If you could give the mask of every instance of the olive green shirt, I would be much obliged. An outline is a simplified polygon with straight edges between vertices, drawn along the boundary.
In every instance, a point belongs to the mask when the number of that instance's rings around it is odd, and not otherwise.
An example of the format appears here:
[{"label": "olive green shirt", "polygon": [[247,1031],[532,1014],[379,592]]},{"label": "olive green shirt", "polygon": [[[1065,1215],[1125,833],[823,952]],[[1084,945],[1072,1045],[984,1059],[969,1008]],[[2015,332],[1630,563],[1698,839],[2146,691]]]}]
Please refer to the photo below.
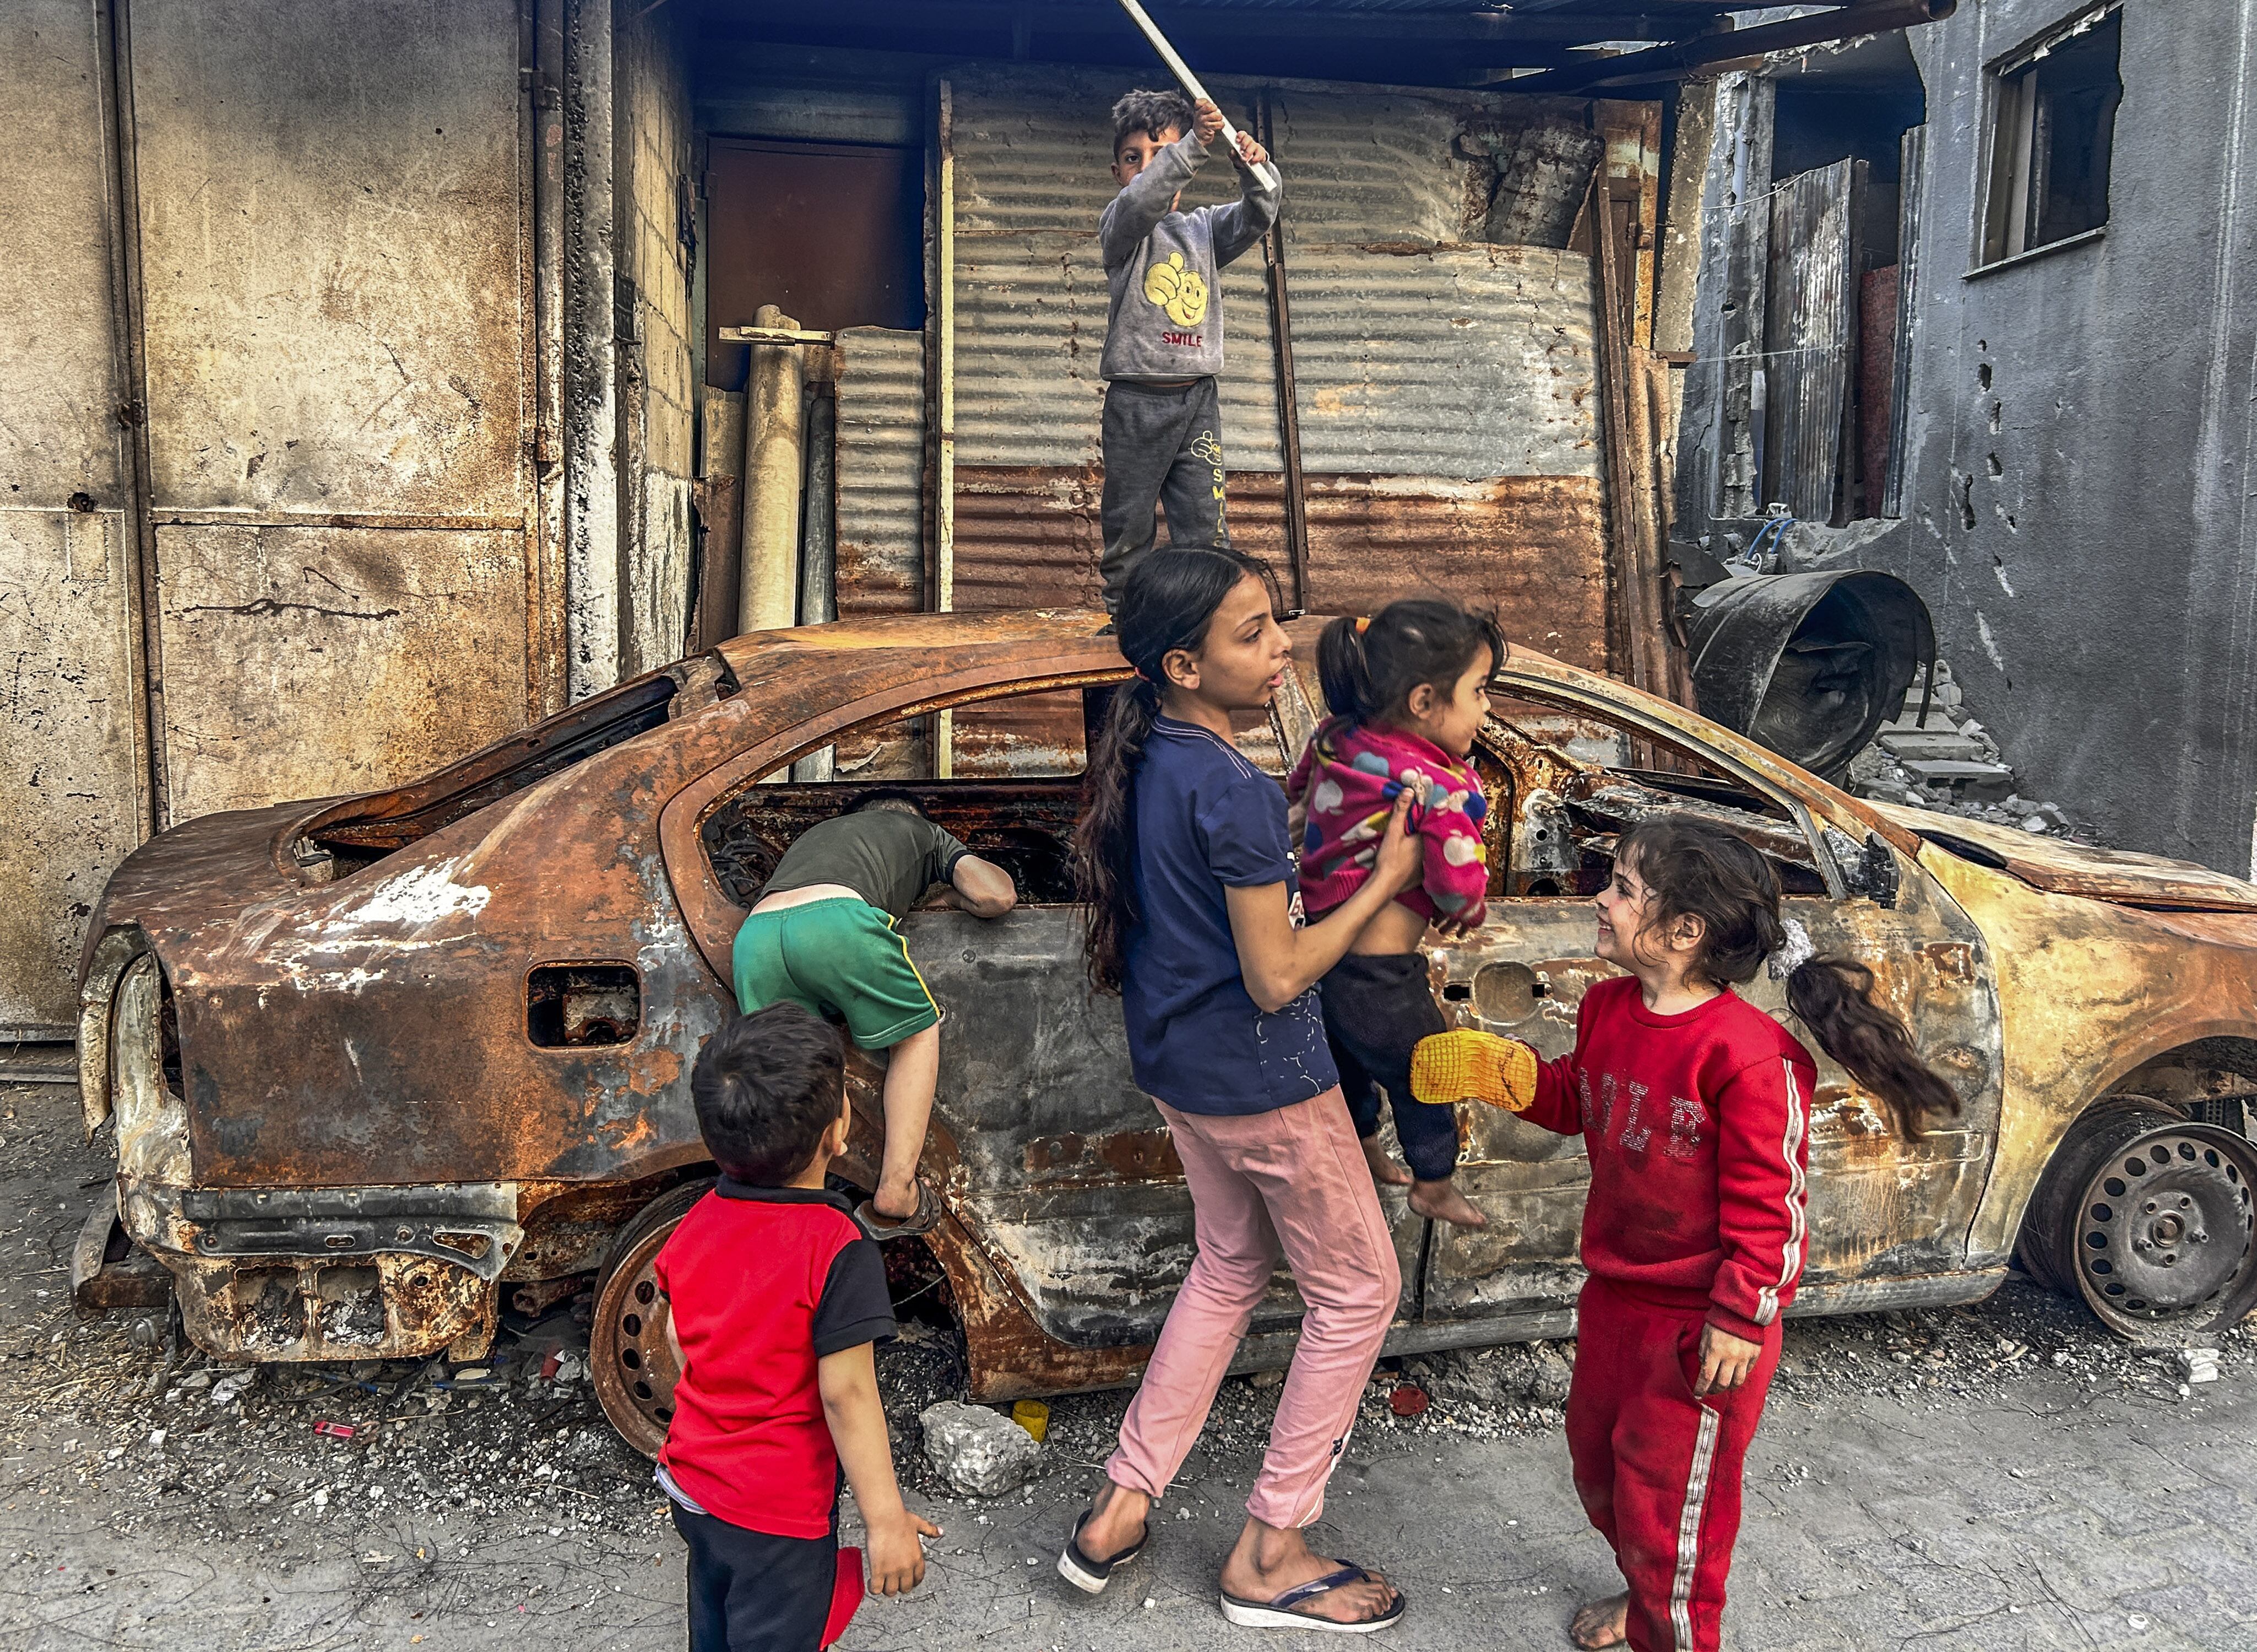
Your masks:
[{"label": "olive green shirt", "polygon": [[761,893],[765,896],[822,884],[838,884],[853,889],[866,901],[896,918],[903,917],[932,883],[948,881],[959,860],[969,851],[962,842],[930,821],[901,809],[880,807],[837,816],[810,827],[788,847]]}]

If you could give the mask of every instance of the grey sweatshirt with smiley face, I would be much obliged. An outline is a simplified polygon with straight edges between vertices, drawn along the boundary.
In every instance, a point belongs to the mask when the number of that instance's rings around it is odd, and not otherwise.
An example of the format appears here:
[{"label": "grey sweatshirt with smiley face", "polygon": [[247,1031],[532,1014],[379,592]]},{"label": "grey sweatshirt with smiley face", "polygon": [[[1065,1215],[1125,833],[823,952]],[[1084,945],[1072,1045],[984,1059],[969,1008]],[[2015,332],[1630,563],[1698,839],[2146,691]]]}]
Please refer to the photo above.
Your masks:
[{"label": "grey sweatshirt with smiley face", "polygon": [[1217,272],[1260,241],[1277,215],[1280,194],[1242,166],[1239,201],[1178,213],[1171,204],[1209,153],[1189,132],[1158,152],[1101,213],[1098,232],[1110,291],[1108,329],[1099,371],[1105,380],[1180,380],[1219,375],[1223,361],[1223,321]]}]

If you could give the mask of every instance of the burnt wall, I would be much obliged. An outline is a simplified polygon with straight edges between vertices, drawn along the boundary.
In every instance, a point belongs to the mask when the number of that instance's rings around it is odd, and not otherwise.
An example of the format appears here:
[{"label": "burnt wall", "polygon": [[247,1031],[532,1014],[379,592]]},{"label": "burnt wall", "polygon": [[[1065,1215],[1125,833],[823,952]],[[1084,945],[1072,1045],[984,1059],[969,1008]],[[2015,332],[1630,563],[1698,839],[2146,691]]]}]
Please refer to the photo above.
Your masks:
[{"label": "burnt wall", "polygon": [[1911,36],[1930,107],[1909,402],[1910,464],[1901,524],[1845,556],[1910,580],[1934,610],[1941,647],[2032,793],[2058,798],[2119,846],[2194,858],[2238,874],[2251,869],[2257,701],[2257,598],[2245,477],[2252,447],[2253,335],[2257,307],[2257,171],[2244,162],[2257,124],[2257,3],[2236,0],[2192,6],[2128,0],[2122,11],[2121,77],[2107,223],[2100,237],[1978,274],[1987,67],[2081,10],[2068,0],[1985,0]]}]

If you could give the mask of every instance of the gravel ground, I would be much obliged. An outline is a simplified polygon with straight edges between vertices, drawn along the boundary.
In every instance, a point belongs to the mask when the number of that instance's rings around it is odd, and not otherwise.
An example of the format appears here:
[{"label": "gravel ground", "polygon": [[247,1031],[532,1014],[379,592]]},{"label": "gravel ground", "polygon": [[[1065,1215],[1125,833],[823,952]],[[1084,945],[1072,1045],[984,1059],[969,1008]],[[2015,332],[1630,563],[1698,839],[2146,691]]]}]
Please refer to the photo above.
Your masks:
[{"label": "gravel ground", "polygon": [[[680,1641],[683,1555],[644,1462],[612,1436],[579,1368],[586,1331],[569,1306],[502,1337],[491,1360],[248,1369],[205,1361],[157,1314],[81,1320],[67,1301],[69,1246],[108,1168],[103,1145],[78,1142],[74,1091],[47,1085],[0,1091],[0,1644],[35,1647],[477,1647],[568,1637],[585,1648],[660,1648]],[[2126,1349],[2077,1309],[2019,1279],[1977,1308],[1792,1323],[1772,1411],[1750,1460],[1749,1536],[1734,1583],[1738,1645],[2253,1647],[2250,1485],[2257,1484],[2257,1340],[2246,1327],[2219,1340],[2218,1381],[2189,1383],[2177,1355]],[[1573,1343],[1427,1356],[1374,1377],[1326,1522],[1341,1551],[1386,1557],[1421,1613],[1388,1645],[1554,1645],[1572,1598],[1605,1583],[1605,1558],[1574,1514],[1559,1434]],[[1048,1564],[1112,1444],[1125,1394],[1056,1400],[1041,1472],[1023,1490],[992,1502],[949,1497],[919,1449],[916,1413],[961,1383],[960,1354],[946,1331],[913,1320],[881,1366],[905,1489],[946,1528],[918,1596],[865,1608],[846,1648],[1205,1645],[1233,1635],[1214,1614],[1208,1581],[1237,1525],[1277,1394],[1274,1378],[1231,1380],[1164,1514],[1149,1573],[1093,1606],[1062,1590]],[[2118,1472],[2134,1437],[2155,1497],[2193,1527],[2207,1560],[2169,1559],[2176,1606],[2152,1606],[2133,1585],[2093,1592],[2159,1517],[2135,1496],[2089,1498],[2095,1530],[2058,1526],[2059,1488]],[[1859,1508],[1896,1507],[1892,1541],[1832,1544],[1815,1576],[1751,1559],[1825,1527],[1850,1487]],[[1996,1519],[2001,1554],[1938,1557],[1918,1533],[1968,1544]]]}]

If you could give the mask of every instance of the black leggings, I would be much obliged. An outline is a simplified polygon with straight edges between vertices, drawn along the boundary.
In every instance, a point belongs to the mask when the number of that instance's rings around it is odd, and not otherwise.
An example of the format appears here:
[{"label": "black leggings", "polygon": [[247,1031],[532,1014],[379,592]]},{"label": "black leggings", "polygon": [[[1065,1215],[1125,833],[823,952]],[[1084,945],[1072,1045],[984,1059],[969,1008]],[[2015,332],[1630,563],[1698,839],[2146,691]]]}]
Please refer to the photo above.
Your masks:
[{"label": "black leggings", "polygon": [[1429,985],[1427,963],[1421,954],[1344,957],[1320,984],[1326,1029],[1348,1108],[1360,1138],[1377,1133],[1380,1105],[1376,1084],[1387,1091],[1404,1158],[1414,1175],[1421,1181],[1444,1180],[1454,1172],[1458,1146],[1455,1107],[1417,1103],[1409,1089],[1412,1053],[1419,1039],[1447,1030]]}]

